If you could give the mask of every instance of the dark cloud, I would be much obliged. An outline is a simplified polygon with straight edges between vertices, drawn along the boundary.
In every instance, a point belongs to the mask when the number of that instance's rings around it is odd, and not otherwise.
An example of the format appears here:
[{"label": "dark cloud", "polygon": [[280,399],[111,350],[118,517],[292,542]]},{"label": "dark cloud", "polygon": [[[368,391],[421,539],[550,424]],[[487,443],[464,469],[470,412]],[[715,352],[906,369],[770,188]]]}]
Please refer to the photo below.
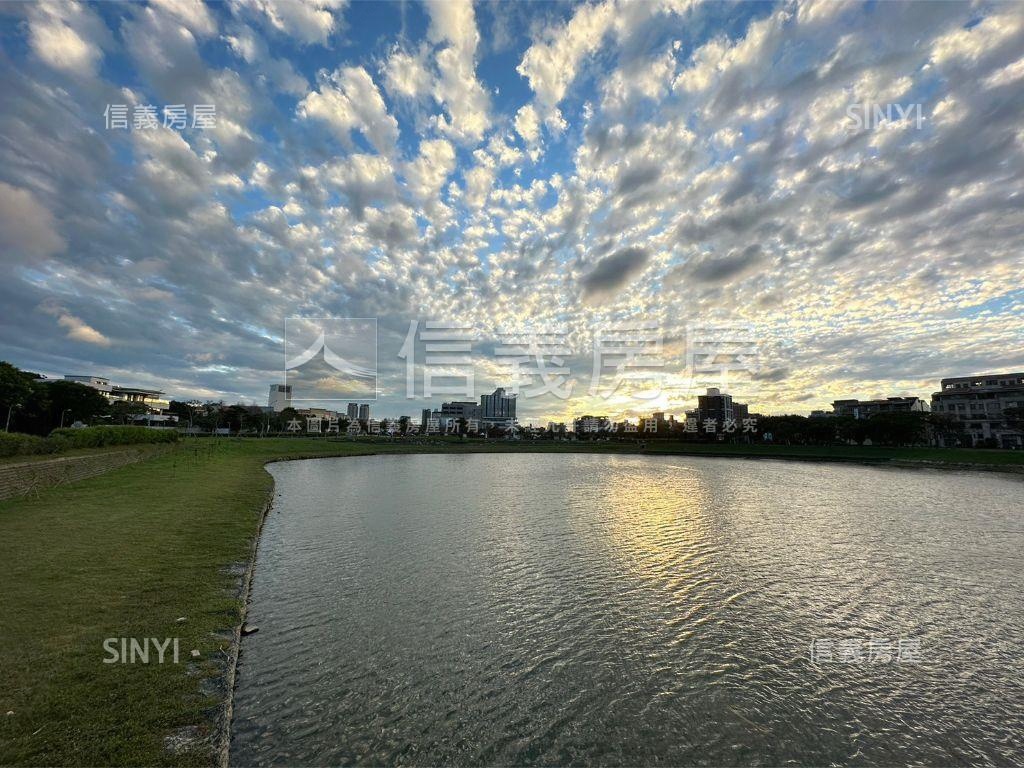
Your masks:
[{"label": "dark cloud", "polygon": [[709,254],[685,265],[684,270],[682,274],[699,283],[712,284],[724,284],[741,277],[746,276],[765,263],[766,259],[759,245],[754,244],[742,249],[735,250],[724,256]]},{"label": "dark cloud", "polygon": [[645,163],[632,166],[625,166],[624,165],[616,181],[615,190],[616,195],[628,195],[658,180],[662,172],[660,167],[652,163]]},{"label": "dark cloud", "polygon": [[785,380],[790,376],[791,370],[789,367],[783,366],[781,367],[760,369],[750,377],[756,381],[769,382],[780,382]]},{"label": "dark cloud", "polygon": [[650,254],[646,249],[638,247],[626,247],[600,260],[580,281],[585,299],[592,300],[611,293],[625,285],[632,278],[639,274],[649,261]]}]

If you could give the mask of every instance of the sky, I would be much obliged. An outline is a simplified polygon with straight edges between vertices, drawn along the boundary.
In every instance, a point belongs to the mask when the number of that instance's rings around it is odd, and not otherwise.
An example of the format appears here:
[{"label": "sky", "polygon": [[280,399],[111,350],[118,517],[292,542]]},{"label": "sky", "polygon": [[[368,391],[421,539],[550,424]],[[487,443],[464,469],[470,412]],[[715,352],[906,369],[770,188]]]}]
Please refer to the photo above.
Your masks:
[{"label": "sky", "polygon": [[[847,397],[930,396],[942,377],[1024,369],[1024,4],[972,2],[700,2],[662,0],[550,3],[231,0],[215,3],[157,0],[147,3],[0,2],[0,358],[45,375],[94,374],[124,385],[157,387],[175,398],[266,403],[268,385],[285,381],[286,318],[374,319],[377,415],[396,416],[460,396],[424,392],[426,322],[462,328],[473,360],[472,397],[510,383],[514,366],[499,353],[509,334],[558,340],[533,362],[553,374],[520,391],[519,420],[540,423],[595,412],[618,418],[689,408],[715,375],[696,372],[693,353],[701,327],[741,329],[752,345],[724,386],[758,413],[806,413]],[[594,365],[609,330],[643,324],[647,372]],[[193,125],[195,105],[212,105],[215,120]],[[188,110],[185,128],[163,118],[177,104]],[[108,123],[120,104],[128,113],[128,129]],[[151,105],[157,122],[134,125]]]}]

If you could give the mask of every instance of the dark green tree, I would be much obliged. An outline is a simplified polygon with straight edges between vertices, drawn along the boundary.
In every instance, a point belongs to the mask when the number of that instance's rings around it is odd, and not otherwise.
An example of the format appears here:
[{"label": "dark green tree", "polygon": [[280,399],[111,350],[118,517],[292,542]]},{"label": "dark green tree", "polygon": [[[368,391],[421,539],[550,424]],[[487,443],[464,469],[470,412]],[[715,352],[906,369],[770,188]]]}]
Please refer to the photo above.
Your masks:
[{"label": "dark green tree", "polygon": [[38,375],[25,372],[5,361],[0,361],[0,413],[0,417],[3,421],[4,430],[8,428],[8,422],[16,423],[15,412],[25,406],[33,393],[33,382],[38,379]]}]

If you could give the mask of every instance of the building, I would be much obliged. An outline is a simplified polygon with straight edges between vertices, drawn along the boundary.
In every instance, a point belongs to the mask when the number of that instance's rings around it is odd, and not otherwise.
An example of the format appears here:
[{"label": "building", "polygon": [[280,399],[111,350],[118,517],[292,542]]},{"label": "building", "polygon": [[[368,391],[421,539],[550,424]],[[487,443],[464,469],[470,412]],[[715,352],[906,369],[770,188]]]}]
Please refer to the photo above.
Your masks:
[{"label": "building", "polygon": [[491,395],[482,395],[480,399],[481,418],[484,422],[499,423],[516,422],[516,395],[506,395],[505,389],[497,388]]},{"label": "building", "polygon": [[339,415],[338,412],[327,409],[310,407],[297,410],[297,414],[302,417],[311,418],[319,418],[323,420],[333,419],[337,419]]},{"label": "building", "polygon": [[430,421],[432,417],[433,413],[432,409],[426,408],[421,410],[421,430],[425,432]]},{"label": "building", "polygon": [[123,402],[142,404],[152,411],[157,413],[167,410],[171,403],[163,397],[164,391],[139,388],[125,387],[115,385],[111,387],[110,399],[112,403]]},{"label": "building", "polygon": [[370,417],[370,408],[369,404],[359,404],[358,415],[359,420],[364,421],[369,421]]},{"label": "building", "polygon": [[[932,394],[931,409],[934,413],[947,416],[962,427],[964,440],[970,445],[981,446],[989,445],[1005,448],[1024,448],[1024,428],[1021,423],[1006,415],[1008,409],[1024,409],[1024,372],[999,374],[982,374],[971,376],[941,379],[941,391]],[[949,442],[949,438],[939,434],[938,439],[941,445]]]},{"label": "building", "polygon": [[170,404],[168,400],[163,398],[164,392],[158,390],[111,385],[108,379],[101,377],[78,375],[65,375],[63,379],[92,387],[102,393],[110,403],[123,402],[144,405],[150,413],[157,414],[167,410]]},{"label": "building", "polygon": [[65,375],[64,380],[75,382],[88,386],[99,391],[105,395],[110,399],[112,388],[109,380],[101,377],[88,376],[82,375]]},{"label": "building", "polygon": [[855,399],[838,400],[833,402],[833,412],[835,416],[849,417],[856,419],[868,419],[876,415],[886,413],[898,413],[925,412],[929,411],[929,404],[918,397],[890,397],[888,398],[862,401]]},{"label": "building", "polygon": [[272,384],[269,389],[268,408],[272,413],[279,413],[287,408],[291,407],[291,399],[292,389],[291,385]]},{"label": "building", "polygon": [[440,415],[453,417],[457,419],[478,420],[482,418],[482,406],[474,401],[455,401],[443,403],[440,410]]},{"label": "building", "polygon": [[740,425],[742,420],[749,417],[749,409],[747,404],[735,402],[730,394],[722,393],[718,388],[707,388],[705,395],[698,395],[698,408],[687,413],[688,418],[695,418],[702,425],[709,419],[713,419],[718,427],[723,427],[727,421],[732,421]]}]

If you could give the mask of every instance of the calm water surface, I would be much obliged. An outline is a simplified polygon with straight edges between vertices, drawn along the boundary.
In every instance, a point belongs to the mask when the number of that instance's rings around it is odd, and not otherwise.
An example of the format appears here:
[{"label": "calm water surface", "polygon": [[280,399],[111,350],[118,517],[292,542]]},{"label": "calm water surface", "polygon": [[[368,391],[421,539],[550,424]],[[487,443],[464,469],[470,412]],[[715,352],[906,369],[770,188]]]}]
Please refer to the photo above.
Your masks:
[{"label": "calm water surface", "polygon": [[[999,475],[707,458],[496,454],[460,456],[381,456],[274,464],[277,498],[261,539],[249,620],[261,630],[243,641],[233,727],[232,764],[489,765],[1021,765],[1024,757],[1024,481]],[[864,661],[811,663],[811,645],[818,638],[818,652],[863,654]],[[888,640],[895,651],[905,639],[905,662],[884,661]],[[868,661],[872,638],[879,659]]]}]

